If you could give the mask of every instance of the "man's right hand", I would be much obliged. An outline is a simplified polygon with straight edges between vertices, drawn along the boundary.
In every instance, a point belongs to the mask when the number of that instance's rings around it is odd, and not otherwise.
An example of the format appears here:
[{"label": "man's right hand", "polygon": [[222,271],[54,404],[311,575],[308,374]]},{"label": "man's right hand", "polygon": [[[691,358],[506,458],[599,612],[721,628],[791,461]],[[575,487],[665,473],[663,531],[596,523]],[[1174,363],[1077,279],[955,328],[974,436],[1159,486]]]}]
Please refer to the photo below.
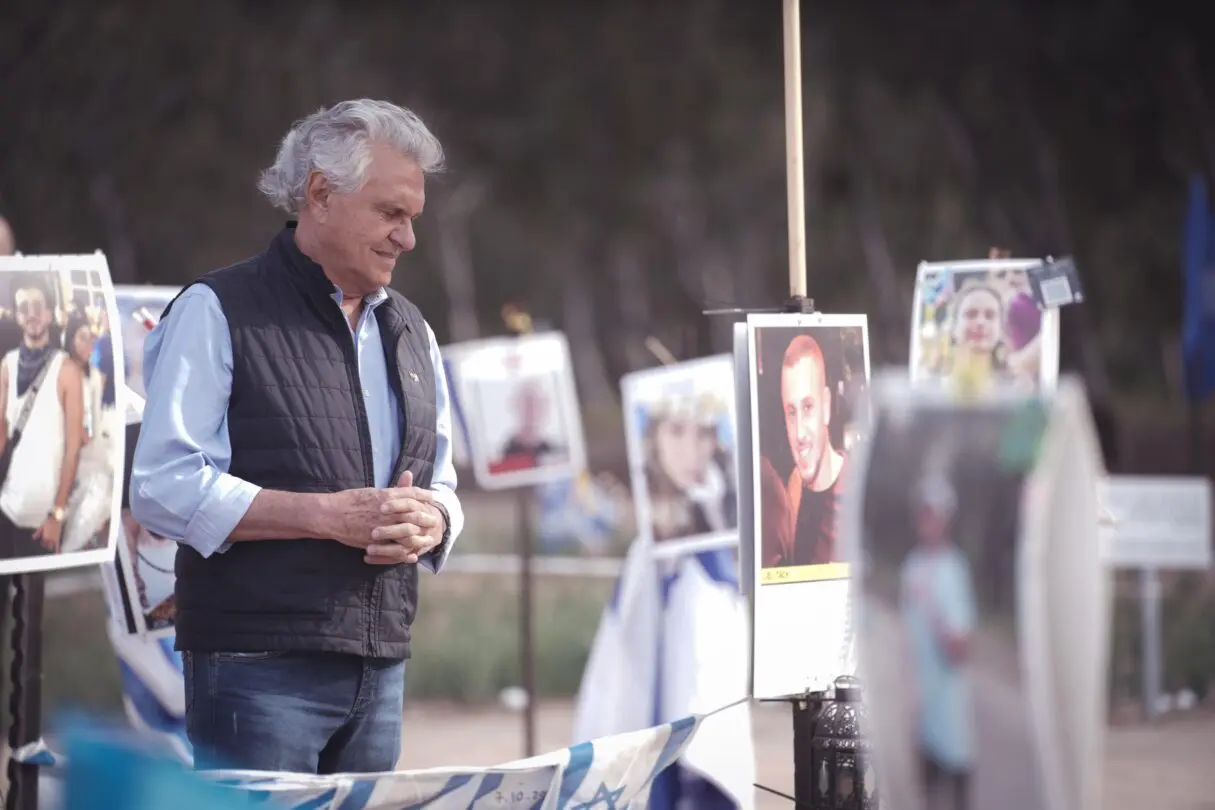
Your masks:
[{"label": "man's right hand", "polygon": [[361,549],[384,542],[374,537],[373,533],[376,528],[401,528],[391,534],[406,536],[400,541],[404,546],[412,537],[422,540],[438,519],[429,505],[434,502],[434,494],[429,490],[412,485],[412,474],[405,472],[394,488],[364,488],[341,491],[330,495],[331,522],[334,528],[333,538],[350,547]]}]

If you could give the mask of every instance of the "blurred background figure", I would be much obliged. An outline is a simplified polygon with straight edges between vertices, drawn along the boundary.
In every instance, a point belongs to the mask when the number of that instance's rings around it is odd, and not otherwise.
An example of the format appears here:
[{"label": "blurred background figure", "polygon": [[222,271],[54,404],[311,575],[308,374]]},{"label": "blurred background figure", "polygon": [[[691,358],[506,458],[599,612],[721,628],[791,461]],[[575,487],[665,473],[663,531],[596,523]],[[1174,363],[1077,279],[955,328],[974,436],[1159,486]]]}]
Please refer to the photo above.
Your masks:
[{"label": "blurred background figure", "polygon": [[953,537],[957,494],[944,472],[929,472],[915,494],[913,530],[917,540],[901,566],[900,603],[909,651],[910,667],[906,670],[913,680],[915,724],[927,810],[967,810],[974,755],[970,687],[967,669],[970,637],[975,625],[977,613],[968,562]]}]

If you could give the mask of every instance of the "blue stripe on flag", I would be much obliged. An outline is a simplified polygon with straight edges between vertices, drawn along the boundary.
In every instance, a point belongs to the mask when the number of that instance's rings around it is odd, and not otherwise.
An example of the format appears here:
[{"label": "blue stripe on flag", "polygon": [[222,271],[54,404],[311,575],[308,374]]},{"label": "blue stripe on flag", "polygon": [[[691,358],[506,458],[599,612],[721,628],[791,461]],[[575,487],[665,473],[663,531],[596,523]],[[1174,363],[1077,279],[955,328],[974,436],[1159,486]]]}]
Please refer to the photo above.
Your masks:
[{"label": "blue stripe on flag", "polygon": [[497,774],[489,774],[484,778],[473,799],[472,804],[484,797],[497,790],[503,780],[503,775],[499,773]]},{"label": "blue stripe on flag", "polygon": [[403,806],[399,810],[423,810],[427,807],[433,805],[436,801],[461,788],[473,779],[473,775],[467,774],[461,774],[450,777],[442,789],[436,794],[430,798],[420,803]]},{"label": "blue stripe on flag", "polygon": [[184,733],[184,720],[172,715],[165,710],[156,696],[145,683],[126,662],[119,659],[118,663],[125,696],[140,718],[150,729],[159,733],[179,735]]},{"label": "blue stripe on flag", "polygon": [[175,643],[175,635],[158,638],[158,646],[165,657],[176,670],[184,672],[184,664],[182,656],[180,652],[174,649]]},{"label": "blue stripe on flag", "polygon": [[682,747],[692,735],[697,725],[695,717],[685,717],[670,724],[670,732],[662,750],[651,773],[651,779],[655,778],[660,773],[674,763]]},{"label": "blue stripe on flag", "polygon": [[344,798],[337,810],[363,810],[369,802],[376,783],[372,780],[364,780],[354,782],[348,795]]},{"label": "blue stripe on flag", "polygon": [[594,748],[592,742],[584,742],[568,748],[569,761],[564,770],[556,807],[563,808],[571,800],[583,783],[594,760]]},{"label": "blue stripe on flag", "polygon": [[734,558],[734,549],[728,548],[698,552],[695,556],[697,561],[710,579],[719,584],[731,586],[734,590],[739,590],[738,568]]}]

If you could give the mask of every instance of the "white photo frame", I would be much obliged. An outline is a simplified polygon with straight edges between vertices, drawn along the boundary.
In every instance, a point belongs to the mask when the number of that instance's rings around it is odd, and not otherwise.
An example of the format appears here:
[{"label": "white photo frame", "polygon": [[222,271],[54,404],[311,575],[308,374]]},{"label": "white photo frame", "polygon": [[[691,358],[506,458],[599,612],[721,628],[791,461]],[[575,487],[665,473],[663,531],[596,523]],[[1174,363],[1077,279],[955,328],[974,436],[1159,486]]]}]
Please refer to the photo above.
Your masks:
[{"label": "white photo frame", "polygon": [[1105,477],[1104,461],[1090,406],[1081,381],[1070,375],[1063,375],[1054,394],[1052,416],[1033,481],[1031,505],[1042,524],[1043,544],[1033,586],[1037,603],[1032,605],[1034,624],[1041,629],[1036,650],[1048,698],[1036,707],[1038,727],[1048,730],[1041,752],[1042,766],[1059,786],[1056,807],[1101,807],[1109,687],[1107,668],[1110,647],[1113,577],[1103,555],[1100,488]]},{"label": "white photo frame", "polygon": [[[955,369],[953,349],[956,329],[962,329],[956,306],[973,287],[981,287],[999,297],[996,307],[974,306],[975,317],[998,316],[994,322],[976,324],[976,342],[994,340],[990,353],[994,363],[1005,370],[993,372],[1004,380],[1021,379],[1026,388],[1049,392],[1056,386],[1059,373],[1060,318],[1059,309],[1039,310],[1028,284],[1026,270],[1041,265],[1040,259],[992,259],[922,263],[917,268],[910,337],[909,374],[912,382],[945,381]],[[1037,365],[1037,375],[1026,371],[1018,378],[1016,369],[1028,369]],[[976,292],[976,299],[980,304],[987,300]]]},{"label": "white photo frame", "polygon": [[[152,638],[172,636],[175,632],[175,617],[169,597],[173,594],[175,585],[174,563],[177,543],[154,535],[135,521],[126,505],[120,502],[120,528],[113,566],[114,593],[111,597],[129,634]],[[164,310],[182,291],[182,287],[155,285],[116,285],[115,290],[116,306],[122,319],[126,359],[134,361],[126,365],[126,416],[128,439],[137,434],[145,403],[142,373],[142,356],[145,337],[158,322]],[[129,478],[134,447],[128,444],[123,475]]]},{"label": "white photo frame", "polygon": [[[515,337],[491,339],[463,345],[456,368],[456,386],[468,421],[470,450],[475,480],[482,489],[497,490],[537,485],[572,478],[586,467],[584,436],[573,375],[570,350],[564,333],[544,332]],[[511,436],[516,415],[525,421],[539,419],[537,436],[522,440]]]},{"label": "white photo frame", "polygon": [[118,311],[123,336],[125,381],[129,389],[142,398],[146,395],[142,373],[144,340],[152,325],[158,322],[164,310],[184,288],[179,286],[159,285],[114,285],[115,304]]},{"label": "white photo frame", "polygon": [[621,378],[622,400],[631,483],[639,536],[657,557],[668,557],[737,545],[738,539],[737,431],[734,363],[731,355],[725,354],[630,373]]},{"label": "white photo frame", "polygon": [[[744,548],[742,570],[750,573],[752,666],[751,691],[755,699],[771,699],[829,689],[836,677],[851,673],[854,656],[850,611],[850,571],[838,545],[839,492],[846,479],[847,456],[859,443],[858,418],[868,384],[870,364],[866,315],[782,314],[750,314],[746,321],[753,520],[750,541]],[[763,378],[763,365],[779,369],[794,340],[804,335],[814,338],[823,386],[831,390],[825,427],[818,413],[821,403],[809,404],[796,389],[790,393],[812,421],[818,419],[817,436],[798,441],[801,463],[794,459],[793,443],[785,424],[781,374]],[[835,473],[822,492],[798,486],[805,465]],[[805,497],[818,524],[799,525],[798,512]],[[782,561],[774,562],[774,546],[785,548]],[[819,542],[806,544],[806,536],[817,537]],[[784,544],[773,539],[786,531]],[[765,356],[767,344],[772,344],[772,357]],[[797,352],[809,346],[799,339]],[[821,388],[806,382],[807,390]]]},{"label": "white photo frame", "polygon": [[[53,484],[43,488],[32,482],[28,465],[21,462],[21,448],[37,436],[37,414],[48,396],[54,399],[58,381],[48,376],[40,390],[25,433],[14,452],[13,469],[22,468],[19,480],[10,475],[0,492],[0,507],[14,534],[12,551],[6,548],[0,560],[0,575],[56,570],[101,564],[114,559],[124,446],[121,415],[125,406],[121,333],[111,331],[118,318],[108,264],[101,251],[80,255],[25,255],[0,257],[0,283],[3,287],[3,300],[8,322],[17,325],[22,316],[17,310],[14,281],[40,274],[35,282],[51,300],[45,300],[46,326],[62,355],[46,362],[73,362],[73,355],[88,371],[84,383],[86,434],[90,441],[101,441],[102,455],[93,456],[82,448],[81,463],[62,529],[61,542],[72,542],[81,536],[75,527],[97,525],[98,531],[77,550],[12,557],[19,546],[29,552],[33,542],[29,536],[39,528],[35,513],[49,514],[54,500]],[[72,327],[74,336],[83,334],[74,328],[79,319],[92,330],[103,330],[110,341],[115,400],[112,406],[102,404],[103,373],[88,359],[76,353],[84,346],[69,338],[73,352],[63,351],[64,330]],[[0,347],[16,369],[18,346],[25,341],[23,326],[8,334],[12,344]],[[70,307],[77,318],[64,319]],[[18,413],[12,407],[5,419]],[[57,479],[58,471],[46,473]]]}]

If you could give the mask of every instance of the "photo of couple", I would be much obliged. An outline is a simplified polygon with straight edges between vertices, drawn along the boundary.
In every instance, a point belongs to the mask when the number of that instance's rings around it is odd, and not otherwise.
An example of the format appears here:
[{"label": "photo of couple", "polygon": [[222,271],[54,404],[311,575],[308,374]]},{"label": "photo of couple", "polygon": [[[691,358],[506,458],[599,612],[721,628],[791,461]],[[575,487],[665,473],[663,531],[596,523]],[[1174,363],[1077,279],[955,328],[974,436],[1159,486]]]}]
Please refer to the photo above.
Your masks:
[{"label": "photo of couple", "polygon": [[112,288],[104,258],[100,254],[80,256],[19,256],[0,259],[0,437],[0,575],[99,563],[110,558],[118,492],[116,486],[124,451],[124,432],[116,401],[117,381],[121,379],[121,337],[110,332],[115,313]]}]

